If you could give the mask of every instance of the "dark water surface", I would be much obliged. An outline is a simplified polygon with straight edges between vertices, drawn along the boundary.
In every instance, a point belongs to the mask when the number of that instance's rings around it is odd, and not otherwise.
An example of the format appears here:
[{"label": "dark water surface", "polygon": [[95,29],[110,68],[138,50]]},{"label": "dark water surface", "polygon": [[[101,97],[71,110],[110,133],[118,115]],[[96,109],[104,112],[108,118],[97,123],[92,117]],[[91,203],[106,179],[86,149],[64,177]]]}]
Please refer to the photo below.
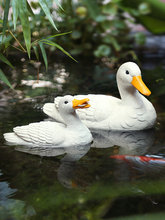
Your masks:
[{"label": "dark water surface", "polygon": [[[23,125],[47,119],[42,110],[43,103],[52,102],[57,95],[98,93],[103,94],[111,94],[119,97],[115,79],[115,71],[108,68],[108,63],[104,64],[99,64],[89,59],[85,61],[82,58],[78,60],[78,64],[67,58],[60,58],[54,57],[53,61],[49,63],[48,73],[45,72],[45,67],[40,65],[40,80],[44,80],[49,82],[48,87],[36,87],[35,82],[30,81],[31,85],[24,85],[21,80],[36,80],[37,76],[37,64],[33,61],[29,62],[18,56],[12,57],[11,62],[16,68],[13,70],[5,66],[1,67],[15,87],[15,91],[13,91],[3,84],[0,85],[0,153],[0,219],[15,219],[58,220],[69,219],[73,220],[126,219],[165,219],[165,213],[165,95],[165,75],[164,62],[159,59],[149,58],[141,59],[143,79],[153,94],[148,98],[155,106],[158,116],[155,128],[147,131],[129,132],[110,132],[93,133],[94,141],[92,145],[88,146],[67,149],[54,149],[48,148],[44,149],[15,146],[10,146],[6,145],[2,135],[3,133],[12,131],[12,128],[18,125]],[[121,158],[113,158],[114,155],[128,155]],[[151,162],[146,160],[150,157],[155,157]],[[144,158],[138,156],[145,156]]]}]

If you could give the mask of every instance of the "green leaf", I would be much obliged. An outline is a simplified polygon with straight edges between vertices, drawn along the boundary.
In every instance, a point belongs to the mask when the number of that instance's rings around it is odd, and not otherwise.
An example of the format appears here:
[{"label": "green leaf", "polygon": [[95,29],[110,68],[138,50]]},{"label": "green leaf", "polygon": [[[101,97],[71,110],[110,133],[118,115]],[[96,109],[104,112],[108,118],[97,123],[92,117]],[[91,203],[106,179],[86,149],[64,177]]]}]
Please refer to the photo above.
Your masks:
[{"label": "green leaf", "polygon": [[136,43],[140,45],[144,45],[146,41],[146,35],[145,34],[141,32],[136,32],[138,33],[134,33],[136,34],[134,35]]},{"label": "green leaf", "polygon": [[36,10],[38,7],[39,9],[39,4],[40,3],[36,2],[31,1],[30,4],[32,8]]},{"label": "green leaf", "polygon": [[13,18],[14,26],[14,30],[16,30],[16,25],[18,17],[19,3],[19,1],[17,0],[11,0],[12,7],[13,13]]},{"label": "green leaf", "polygon": [[97,49],[97,50],[94,51],[94,55],[97,57],[102,57],[110,55],[111,51],[111,48],[109,46],[102,44],[103,45],[99,45]]},{"label": "green leaf", "polygon": [[[121,6],[124,6],[124,11],[129,11],[137,20],[137,22],[142,24],[147,29],[151,32],[155,34],[165,33],[165,6],[164,2],[152,0],[146,0],[148,1],[140,0],[136,0],[132,1],[128,0],[122,0],[121,2]],[[142,9],[145,11],[145,14],[145,15],[140,14],[140,13]],[[147,6],[145,10],[144,10],[144,2],[148,4],[148,7],[146,4],[145,6]],[[136,14],[132,13],[133,10],[138,12],[138,14]],[[146,15],[146,13],[147,13],[149,14]],[[139,9],[140,7],[140,11]]]},{"label": "green leaf", "polygon": [[52,19],[50,11],[48,6],[46,0],[38,0],[42,8],[45,13],[45,14],[54,28],[57,30],[58,30],[54,23],[53,19]]},{"label": "green leaf", "polygon": [[4,16],[3,21],[3,25],[2,36],[4,37],[7,27],[8,17],[9,10],[10,4],[10,0],[6,0],[5,3]]},{"label": "green leaf", "polygon": [[54,0],[59,7],[64,11],[64,10],[58,1],[59,0]]},{"label": "green leaf", "polygon": [[72,33],[72,31],[64,33],[60,33],[55,35],[50,36],[44,39],[48,39],[56,37],[61,36]]},{"label": "green leaf", "polygon": [[143,16],[140,16],[138,19],[149,31],[155,34],[157,34],[164,33],[165,31],[165,21],[158,19],[155,18],[147,15]]},{"label": "green leaf", "polygon": [[30,15],[34,18],[35,18],[35,15],[32,10],[27,0],[27,9]]},{"label": "green leaf", "polygon": [[99,23],[99,22],[103,22],[107,20],[107,17],[104,15],[100,15],[96,17],[95,20],[95,21]]},{"label": "green leaf", "polygon": [[28,16],[27,4],[26,0],[19,0],[19,7],[20,11],[19,15],[20,17],[23,30],[24,37],[27,50],[29,58],[30,58],[30,54],[31,42],[31,37],[30,26]]},{"label": "green leaf", "polygon": [[78,30],[74,30],[71,35],[71,36],[73,39],[77,39],[81,38],[82,35],[81,31]]},{"label": "green leaf", "polygon": [[114,19],[112,22],[115,27],[121,29],[127,28],[126,27],[126,25],[124,21],[119,19],[114,20],[116,19]]},{"label": "green leaf", "polygon": [[40,41],[42,41],[42,42],[51,46],[54,46],[58,48],[59,49],[68,56],[76,62],[77,62],[72,56],[59,45],[54,42],[50,41],[46,39],[44,39]]},{"label": "green leaf", "polygon": [[106,14],[113,15],[115,15],[117,12],[117,5],[113,3],[109,2],[109,3],[102,6],[102,12]]},{"label": "green leaf", "polygon": [[118,43],[115,37],[107,35],[107,37],[106,35],[103,39],[102,37],[102,42],[108,44],[110,44],[114,47],[115,51],[120,51],[121,49],[121,47]]},{"label": "green leaf", "polygon": [[9,34],[5,35],[3,39],[2,35],[0,35],[0,47],[7,43],[11,42],[10,41],[13,37]]},{"label": "green leaf", "polygon": [[43,58],[45,63],[46,69],[47,71],[48,65],[47,57],[46,53],[43,43],[40,41],[38,42],[42,53]]},{"label": "green leaf", "polygon": [[37,60],[38,62],[39,60],[39,56],[38,52],[37,47],[36,45],[31,46],[33,47]]},{"label": "green leaf", "polygon": [[1,52],[0,55],[0,60],[1,60],[8,65],[14,69],[14,67],[12,65]]},{"label": "green leaf", "polygon": [[91,18],[95,20],[96,18],[97,17],[101,14],[99,6],[96,0],[83,0],[83,1],[86,6],[91,17]]},{"label": "green leaf", "polygon": [[10,87],[13,89],[13,88],[8,80],[0,68],[0,79]]},{"label": "green leaf", "polygon": [[165,6],[164,2],[160,1],[150,0],[145,1],[143,0],[132,0],[134,1],[126,0],[122,0],[120,4],[124,6],[125,7],[129,8],[133,8],[137,10],[140,4],[146,2],[148,3],[150,8],[150,12],[149,15],[154,18],[156,19],[165,20]]},{"label": "green leaf", "polygon": [[101,22],[101,25],[104,30],[105,31],[111,29],[113,26],[113,21],[109,20],[104,20],[106,21]]},{"label": "green leaf", "polygon": [[83,52],[83,48],[75,48],[71,50],[71,52],[73,55],[77,55],[82,53]]},{"label": "green leaf", "polygon": [[121,47],[115,38],[111,36],[111,38],[110,36],[111,43],[115,49],[115,51],[120,51],[121,49]]}]

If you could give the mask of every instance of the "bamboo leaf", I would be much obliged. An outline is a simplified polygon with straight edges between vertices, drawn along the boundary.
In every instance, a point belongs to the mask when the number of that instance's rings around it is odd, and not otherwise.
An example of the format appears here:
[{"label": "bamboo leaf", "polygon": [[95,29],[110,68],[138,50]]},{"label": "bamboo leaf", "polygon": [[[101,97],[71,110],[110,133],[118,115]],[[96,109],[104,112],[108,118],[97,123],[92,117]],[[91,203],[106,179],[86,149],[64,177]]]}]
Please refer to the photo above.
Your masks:
[{"label": "bamboo leaf", "polygon": [[72,56],[59,45],[56,43],[46,39],[44,39],[39,42],[43,41],[41,42],[47,44],[48,44],[48,45],[57,47],[59,49],[68,56],[76,62],[77,62]]},{"label": "bamboo leaf", "polygon": [[23,30],[23,33],[24,37],[27,50],[29,58],[30,58],[30,54],[31,42],[31,37],[30,26],[28,16],[27,4],[26,0],[19,0],[19,10],[20,8],[19,13],[20,11],[19,15],[20,17]]},{"label": "bamboo leaf", "polygon": [[46,69],[47,71],[48,65],[47,57],[46,53],[43,43],[40,41],[38,42],[42,53],[43,58],[45,63]]},{"label": "bamboo leaf", "polygon": [[[64,36],[63,35],[72,33],[72,31],[69,32],[56,34],[56,35],[49,36],[46,38],[45,39],[48,39],[60,36]],[[38,39],[34,41],[33,41],[31,45],[32,45],[32,46],[36,44],[40,41],[44,40],[44,39],[40,40],[42,39]]]},{"label": "bamboo leaf", "polygon": [[72,33],[72,31],[64,33],[60,33],[55,35],[50,36],[44,39],[48,39],[56,37],[61,36]]},{"label": "bamboo leaf", "polygon": [[64,11],[64,10],[60,4],[58,0],[54,0],[59,7]]},{"label": "bamboo leaf", "polygon": [[14,67],[12,65],[1,52],[0,55],[0,60],[1,60],[8,65],[14,69]]},{"label": "bamboo leaf", "polygon": [[54,23],[53,19],[52,19],[50,11],[48,6],[46,0],[38,0],[42,8],[45,13],[45,14],[54,28],[57,30],[57,28]]},{"label": "bamboo leaf", "polygon": [[0,68],[0,79],[10,87],[13,89],[13,88],[8,80],[5,75]]},{"label": "bamboo leaf", "polygon": [[37,60],[38,62],[39,60],[39,56],[38,52],[37,47],[36,45],[31,46],[33,47]]},{"label": "bamboo leaf", "polygon": [[10,0],[6,0],[5,3],[4,16],[3,21],[3,25],[2,36],[4,37],[6,29],[7,29],[8,16],[10,3]]},{"label": "bamboo leaf", "polygon": [[4,39],[1,34],[0,36],[0,49],[3,45],[4,47],[4,44],[9,43],[12,38],[13,37],[9,34],[5,35],[7,36],[4,36]]},{"label": "bamboo leaf", "polygon": [[16,25],[18,17],[19,3],[19,1],[17,0],[12,0],[11,2],[12,6],[13,14],[14,30],[16,30]]},{"label": "bamboo leaf", "polygon": [[36,40],[31,43],[32,47],[37,44],[40,40],[41,39],[38,39]]},{"label": "bamboo leaf", "polygon": [[35,15],[32,10],[30,5],[29,4],[27,0],[27,8],[30,14],[34,19],[35,17]]}]

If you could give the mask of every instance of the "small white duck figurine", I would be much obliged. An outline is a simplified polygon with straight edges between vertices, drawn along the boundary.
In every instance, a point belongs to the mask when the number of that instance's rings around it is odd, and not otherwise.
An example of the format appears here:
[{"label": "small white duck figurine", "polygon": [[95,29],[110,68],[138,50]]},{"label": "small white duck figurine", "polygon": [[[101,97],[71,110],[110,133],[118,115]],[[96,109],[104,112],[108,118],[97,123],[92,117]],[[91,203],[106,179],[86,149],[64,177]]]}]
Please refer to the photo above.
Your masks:
[{"label": "small white duck figurine", "polygon": [[62,124],[57,122],[48,121],[44,121],[23,126],[18,126],[14,128],[12,133],[5,133],[4,136],[5,140],[8,142],[19,145],[47,146],[58,147],[67,147],[81,145],[85,145],[91,143],[93,139],[91,134],[88,128],[84,125],[76,114],[75,109],[82,108],[87,108],[91,106],[88,103],[89,99],[87,98],[81,100],[77,100],[72,97],[74,96],[67,95],[60,99],[59,106],[58,106],[60,114],[66,124]]},{"label": "small white duck figurine", "polygon": [[[98,95],[90,94],[86,96],[90,99],[91,108],[84,110],[86,111],[76,110],[78,115],[82,121],[87,127],[91,129],[114,130],[141,130],[148,129],[154,126],[157,116],[155,110],[153,106],[143,95],[149,96],[151,93],[147,87],[142,80],[141,76],[141,72],[137,64],[131,62],[127,62],[122,64],[118,70],[116,75],[118,88],[120,93],[121,99],[106,95]],[[54,103],[46,103],[43,108],[43,111],[48,115],[58,121],[63,122],[63,121],[59,113],[57,105],[61,97],[56,97]],[[76,95],[75,98],[79,99],[84,97],[84,95]]]}]

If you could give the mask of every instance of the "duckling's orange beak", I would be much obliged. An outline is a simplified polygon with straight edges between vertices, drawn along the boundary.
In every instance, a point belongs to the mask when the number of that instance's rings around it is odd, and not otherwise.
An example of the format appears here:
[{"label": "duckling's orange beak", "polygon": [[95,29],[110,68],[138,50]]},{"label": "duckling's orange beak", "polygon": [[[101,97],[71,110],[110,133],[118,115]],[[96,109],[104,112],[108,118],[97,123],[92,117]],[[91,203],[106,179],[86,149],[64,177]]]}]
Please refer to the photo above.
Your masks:
[{"label": "duckling's orange beak", "polygon": [[73,99],[72,104],[73,102],[73,107],[74,109],[78,109],[81,108],[79,109],[84,108],[89,108],[90,106],[90,104],[86,103],[90,100],[87,98],[81,100]]},{"label": "duckling's orange beak", "polygon": [[152,93],[151,92],[144,83],[140,75],[138,76],[134,76],[131,83],[138,91],[144,95],[148,96]]}]

